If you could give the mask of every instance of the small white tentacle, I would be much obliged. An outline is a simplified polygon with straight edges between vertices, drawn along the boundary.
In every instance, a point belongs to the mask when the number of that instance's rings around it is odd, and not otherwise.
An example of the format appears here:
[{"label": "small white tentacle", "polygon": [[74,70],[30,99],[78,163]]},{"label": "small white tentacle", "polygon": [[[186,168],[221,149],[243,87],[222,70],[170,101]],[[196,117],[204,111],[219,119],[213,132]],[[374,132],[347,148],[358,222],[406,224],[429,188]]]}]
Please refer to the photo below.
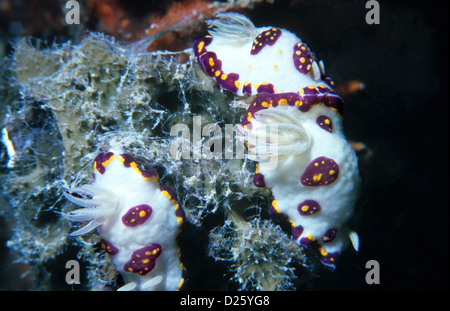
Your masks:
[{"label": "small white tentacle", "polygon": [[158,275],[145,282],[142,286],[143,289],[148,289],[157,285],[161,283],[163,279],[163,275]]},{"label": "small white tentacle", "polygon": [[83,235],[93,230],[102,224],[102,220],[98,219],[93,219],[93,220],[88,223],[88,224],[76,231],[68,235],[72,236],[76,236]]},{"label": "small white tentacle", "polygon": [[111,210],[107,208],[82,208],[84,209],[79,209],[72,211],[68,213],[61,213],[62,216],[66,219],[73,222],[80,222],[89,221],[96,218],[106,215],[111,212]]},{"label": "small white tentacle", "polygon": [[317,81],[321,79],[321,73],[320,68],[317,62],[315,60],[312,65],[312,70],[311,70],[313,77],[314,80]]},{"label": "small white tentacle", "polygon": [[69,201],[85,208],[94,208],[99,204],[96,202],[91,198],[87,198],[83,196],[81,198],[77,197],[76,197],[72,194],[73,193],[79,194],[78,193],[78,192],[71,191],[72,193],[67,193],[65,191],[63,194]]},{"label": "small white tentacle", "polygon": [[130,291],[134,290],[137,286],[138,285],[134,282],[130,282],[117,289],[117,291]]}]

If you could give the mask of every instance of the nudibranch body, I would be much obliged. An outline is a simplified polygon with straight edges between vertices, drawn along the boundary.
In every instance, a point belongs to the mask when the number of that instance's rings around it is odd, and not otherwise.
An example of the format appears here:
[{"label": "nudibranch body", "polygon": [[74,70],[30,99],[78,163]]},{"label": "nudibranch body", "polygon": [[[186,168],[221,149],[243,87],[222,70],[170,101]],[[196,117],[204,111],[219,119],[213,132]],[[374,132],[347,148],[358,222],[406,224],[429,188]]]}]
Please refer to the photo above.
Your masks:
[{"label": "nudibranch body", "polygon": [[239,95],[248,94],[253,95],[263,92],[272,93],[299,92],[305,86],[320,87],[319,91],[323,94],[336,94],[329,88],[334,83],[325,76],[325,70],[323,62],[317,62],[314,55],[310,50],[307,45],[292,33],[283,29],[272,27],[266,27],[256,28],[245,16],[235,13],[223,13],[218,15],[219,19],[209,21],[209,25],[216,28],[210,31],[211,36],[202,37],[194,42],[194,54],[200,66],[224,88]]},{"label": "nudibranch body", "polygon": [[116,151],[98,154],[94,163],[94,180],[92,184],[71,188],[65,195],[70,201],[85,207],[62,215],[67,219],[75,222],[88,222],[85,226],[70,235],[75,236],[82,235],[96,228],[101,237],[101,246],[109,255],[116,268],[121,274],[126,284],[122,289],[129,290],[176,290],[182,287],[185,280],[185,270],[179,258],[179,250],[176,239],[184,218],[184,212],[177,200],[175,192],[171,189],[159,184],[157,170],[142,170],[131,155]]},{"label": "nudibranch body", "polygon": [[[338,255],[351,239],[357,249],[357,236],[350,229],[348,223],[352,216],[355,202],[358,197],[360,180],[355,152],[347,142],[342,132],[342,119],[340,115],[324,105],[316,105],[306,112],[301,111],[290,101],[283,106],[273,102],[271,107],[259,109],[247,124],[247,144],[250,157],[258,161],[254,182],[256,186],[270,188],[274,197],[270,212],[281,213],[287,216],[292,226],[292,236],[299,244],[308,247],[317,244],[321,263],[334,268]],[[277,132],[268,134],[264,137],[266,131],[271,131],[270,127],[274,127]],[[267,99],[264,93],[254,102]]]},{"label": "nudibranch body", "polygon": [[300,244],[306,247],[313,245],[318,249],[321,263],[334,268],[339,254],[350,241],[358,249],[358,236],[348,227],[359,192],[360,182],[356,155],[344,137],[342,123],[343,101],[332,88],[334,83],[325,74],[324,66],[298,37],[286,30],[273,27],[255,28],[247,18],[237,13],[218,14],[218,19],[208,22],[211,27],[210,35],[194,41],[194,54],[200,66],[225,89],[240,95],[257,95],[248,108],[242,120],[240,131],[244,135],[251,159],[257,161],[257,167],[253,181],[255,186],[270,188],[274,199],[270,210],[287,216],[292,225],[292,237]]}]

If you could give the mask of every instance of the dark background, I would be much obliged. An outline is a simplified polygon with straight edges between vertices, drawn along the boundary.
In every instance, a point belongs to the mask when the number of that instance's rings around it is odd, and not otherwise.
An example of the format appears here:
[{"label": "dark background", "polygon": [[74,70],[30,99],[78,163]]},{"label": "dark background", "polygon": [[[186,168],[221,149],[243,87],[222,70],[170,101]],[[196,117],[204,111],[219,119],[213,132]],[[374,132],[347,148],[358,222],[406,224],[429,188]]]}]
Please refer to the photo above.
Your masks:
[{"label": "dark background", "polygon": [[[363,142],[369,149],[360,155],[360,167],[363,178],[363,189],[354,226],[360,237],[360,253],[349,250],[344,253],[335,272],[323,271],[321,276],[299,286],[301,290],[449,290],[449,181],[448,153],[449,149],[448,80],[448,3],[440,1],[380,1],[381,15],[380,25],[368,25],[365,21],[365,1],[321,1],[278,1],[273,4],[261,4],[243,12],[258,26],[277,26],[295,32],[325,63],[327,72],[337,84],[352,80],[362,81],[365,85],[364,90],[345,97],[344,127],[348,139]],[[2,0],[0,4],[0,38],[3,53],[10,53],[9,40],[19,35],[29,35],[60,43],[72,38],[74,42],[86,30],[100,30],[104,29],[94,11],[83,23],[84,30],[74,30],[62,24],[60,5],[62,1],[32,1],[28,3]],[[118,5],[137,19],[156,11],[163,12],[174,1],[150,1],[145,5],[117,0]],[[380,285],[369,285],[365,283],[366,262],[373,259],[380,263]],[[9,235],[1,230],[1,259],[5,260],[5,242]]]}]

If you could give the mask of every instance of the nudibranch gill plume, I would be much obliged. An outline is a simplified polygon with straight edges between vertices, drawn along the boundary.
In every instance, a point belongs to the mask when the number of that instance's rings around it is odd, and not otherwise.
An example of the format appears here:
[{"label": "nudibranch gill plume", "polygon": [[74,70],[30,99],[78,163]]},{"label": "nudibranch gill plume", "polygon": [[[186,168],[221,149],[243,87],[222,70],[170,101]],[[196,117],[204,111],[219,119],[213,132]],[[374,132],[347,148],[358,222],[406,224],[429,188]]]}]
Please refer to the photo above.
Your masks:
[{"label": "nudibranch gill plume", "polygon": [[332,80],[326,75],[323,61],[318,61],[315,55],[301,39],[287,30],[274,27],[256,28],[248,18],[238,13],[220,13],[215,20],[208,21],[210,35],[197,39],[193,44],[194,55],[200,67],[224,89],[240,95],[255,95],[242,120],[240,130],[245,139],[249,154],[249,158],[257,162],[253,181],[256,186],[270,188],[274,197],[269,211],[286,215],[292,226],[292,238],[303,247],[316,247],[322,264],[334,268],[338,257],[350,240],[357,250],[359,243],[357,234],[351,230],[349,225],[359,193],[360,179],[356,154],[345,139],[342,123],[343,100],[334,90]]},{"label": "nudibranch gill plume", "polygon": [[74,222],[86,222],[84,226],[70,235],[75,236],[80,236],[96,228],[101,237],[101,246],[109,255],[118,272],[122,275],[125,283],[121,290],[177,290],[181,288],[186,279],[186,272],[180,260],[180,254],[176,239],[185,217],[184,212],[178,201],[175,193],[171,188],[160,185],[157,171],[153,169],[149,170],[142,170],[131,155],[118,151],[112,150],[106,153],[99,153],[94,162],[93,183],[69,189],[65,195],[68,200],[85,208],[63,214],[64,218]]}]

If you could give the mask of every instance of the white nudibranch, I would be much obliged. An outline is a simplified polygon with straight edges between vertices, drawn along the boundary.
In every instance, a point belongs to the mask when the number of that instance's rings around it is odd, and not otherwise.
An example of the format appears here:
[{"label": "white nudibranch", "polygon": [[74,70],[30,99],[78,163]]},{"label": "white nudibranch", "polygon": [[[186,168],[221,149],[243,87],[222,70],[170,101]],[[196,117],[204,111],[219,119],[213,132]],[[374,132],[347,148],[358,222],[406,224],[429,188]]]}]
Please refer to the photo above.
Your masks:
[{"label": "white nudibranch", "polygon": [[101,246],[109,255],[117,270],[123,277],[125,284],[120,290],[176,290],[182,287],[186,277],[186,272],[179,258],[179,250],[176,239],[184,219],[184,212],[177,200],[175,192],[171,189],[159,184],[157,170],[142,170],[132,156],[119,151],[111,151],[106,153],[99,153],[94,162],[94,180],[92,184],[75,187],[70,189],[64,194],[67,199],[85,208],[62,214],[68,221],[88,223],[71,234],[71,236],[83,235],[96,228],[101,237]]},{"label": "white nudibranch", "polygon": [[360,179],[356,154],[344,137],[342,124],[343,100],[333,89],[334,82],[326,75],[323,61],[319,61],[302,40],[287,30],[269,26],[257,28],[245,16],[235,13],[217,14],[217,19],[208,22],[210,27],[209,35],[196,40],[193,47],[197,62],[206,73],[217,81],[222,88],[240,95],[256,95],[243,117],[239,131],[244,135],[251,159],[258,162],[253,182],[256,186],[270,188],[274,198],[270,210],[274,213],[281,213],[287,216],[292,226],[292,238],[305,247],[315,246],[322,263],[334,268],[339,255],[351,240],[356,250],[359,246],[359,238],[349,225],[359,193]]}]

